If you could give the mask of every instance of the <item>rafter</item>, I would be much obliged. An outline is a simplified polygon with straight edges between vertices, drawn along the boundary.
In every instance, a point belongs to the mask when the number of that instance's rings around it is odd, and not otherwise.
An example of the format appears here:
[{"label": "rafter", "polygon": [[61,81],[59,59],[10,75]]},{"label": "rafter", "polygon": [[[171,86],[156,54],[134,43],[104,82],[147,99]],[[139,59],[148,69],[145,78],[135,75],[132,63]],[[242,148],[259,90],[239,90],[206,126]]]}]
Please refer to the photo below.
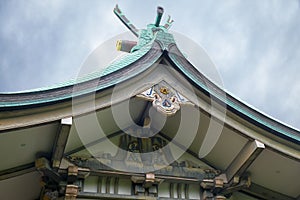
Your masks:
[{"label": "rafter", "polygon": [[67,118],[61,119],[61,123],[58,129],[58,130],[55,142],[53,147],[52,154],[51,163],[52,161],[52,167],[58,169],[60,165],[61,161],[63,157],[65,148],[68,138],[72,124],[72,117]]},{"label": "rafter", "polygon": [[34,163],[31,163],[27,164],[19,166],[12,168],[6,170],[0,171],[0,181],[3,180],[11,178],[25,174],[32,172],[34,172],[36,169]]},{"label": "rafter", "polygon": [[258,156],[263,150],[265,147],[266,146],[262,143],[256,140],[252,141],[247,142],[243,148],[235,158],[232,162],[227,169],[225,173],[227,178],[227,181],[230,182],[234,177],[238,177],[242,175],[248,168],[251,164]]},{"label": "rafter", "polygon": [[[260,198],[258,199],[262,199],[283,200],[296,200],[293,198],[280,193],[266,188],[256,184],[252,183],[250,187],[246,189],[243,190],[244,193]],[[300,198],[296,199],[297,200]]]}]

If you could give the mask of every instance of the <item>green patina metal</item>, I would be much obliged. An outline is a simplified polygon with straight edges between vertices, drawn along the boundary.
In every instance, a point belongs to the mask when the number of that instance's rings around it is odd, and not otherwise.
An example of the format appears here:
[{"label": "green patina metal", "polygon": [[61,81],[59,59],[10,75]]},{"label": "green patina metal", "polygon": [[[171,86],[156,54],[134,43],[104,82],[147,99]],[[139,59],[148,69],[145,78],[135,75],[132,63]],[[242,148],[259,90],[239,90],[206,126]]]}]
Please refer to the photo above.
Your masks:
[{"label": "green patina metal", "polygon": [[119,8],[117,4],[113,11],[116,15],[123,23],[135,36],[138,36],[139,34],[137,28],[130,22]]},{"label": "green patina metal", "polygon": [[[146,29],[141,29],[138,31],[135,27],[125,16],[118,6],[117,4],[114,10],[114,11],[114,12],[123,23],[132,33],[138,37],[138,42],[136,46],[135,46],[131,49],[131,53],[136,51],[140,49],[144,46],[150,43],[155,37],[159,41],[171,40],[171,42],[175,42],[172,35],[168,33],[168,29],[172,26],[173,21],[169,15],[168,19],[163,27],[160,23],[164,11],[162,7],[158,7],[157,10],[157,16],[154,24],[148,24]],[[164,40],[159,40],[162,39]],[[161,48],[164,49],[166,48]]]},{"label": "green patina metal", "polygon": [[137,51],[131,53],[115,61],[101,72],[101,74],[100,74],[95,75],[99,77],[105,76],[112,73],[129,65],[135,62],[143,56],[151,49],[153,41],[149,41],[147,44],[143,45],[144,46]]},{"label": "green patina metal", "polygon": [[140,49],[155,39],[156,40],[160,43],[162,50],[166,50],[168,47],[168,45],[175,42],[174,38],[172,34],[168,33],[168,29],[167,29],[163,26],[156,27],[154,24],[148,24],[147,27],[147,29],[141,29],[140,31],[138,43],[135,47],[132,48],[131,52],[135,52],[135,51]]},{"label": "green patina metal", "polygon": [[162,50],[169,50],[169,46],[170,44],[174,44],[176,43],[174,38],[173,35],[167,32],[163,32],[159,31],[160,32],[157,32],[156,36],[156,40],[160,45]]}]

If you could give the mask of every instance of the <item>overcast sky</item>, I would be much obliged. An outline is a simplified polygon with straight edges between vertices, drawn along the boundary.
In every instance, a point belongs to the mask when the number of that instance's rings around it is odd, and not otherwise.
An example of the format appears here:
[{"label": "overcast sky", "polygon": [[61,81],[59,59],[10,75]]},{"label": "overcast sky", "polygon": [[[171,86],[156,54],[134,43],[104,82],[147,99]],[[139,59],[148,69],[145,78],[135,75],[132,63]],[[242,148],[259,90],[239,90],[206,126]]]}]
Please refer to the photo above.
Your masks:
[{"label": "overcast sky", "polygon": [[27,1],[0,0],[0,92],[8,92],[24,90],[42,87],[65,81],[77,75],[83,62],[93,50],[109,39],[128,30],[111,11],[117,2],[128,18],[139,28],[143,28],[149,23],[153,23],[156,16],[156,9],[158,5],[163,6],[165,10],[164,20],[169,13],[175,21],[171,29],[185,35],[204,48],[215,64],[226,90],[261,111],[295,127],[300,129],[300,80],[299,76],[300,52],[300,11],[299,0],[265,0],[201,1],[197,0],[165,1],[137,1],[80,1],[73,0],[61,1],[57,0]]}]

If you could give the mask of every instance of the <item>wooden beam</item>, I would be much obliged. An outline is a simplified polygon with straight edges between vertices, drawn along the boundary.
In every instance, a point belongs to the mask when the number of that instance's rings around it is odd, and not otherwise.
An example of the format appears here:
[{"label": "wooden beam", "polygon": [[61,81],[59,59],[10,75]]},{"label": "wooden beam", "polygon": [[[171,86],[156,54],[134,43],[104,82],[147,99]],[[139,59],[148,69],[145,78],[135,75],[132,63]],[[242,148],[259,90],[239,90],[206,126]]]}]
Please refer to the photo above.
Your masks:
[{"label": "wooden beam", "polygon": [[55,142],[53,147],[52,154],[51,163],[52,161],[52,166],[54,169],[58,169],[59,167],[64,154],[65,147],[67,143],[69,134],[72,124],[72,117],[67,118],[61,119],[61,123],[58,129],[58,130]]},{"label": "wooden beam", "polygon": [[103,137],[89,143],[76,148],[70,151],[65,153],[65,156],[69,156],[80,151],[87,149],[89,147],[91,147],[102,142],[114,137],[118,136],[122,134],[124,134],[124,132],[123,131],[119,131],[114,133],[113,133],[109,135]]},{"label": "wooden beam", "polygon": [[[145,176],[146,175],[141,173],[125,172],[119,171],[99,170],[93,170],[85,168],[78,168],[78,177],[82,178],[86,178],[88,176],[101,176],[120,177],[130,177],[134,176],[143,178],[144,181]],[[199,183],[199,179],[195,178],[180,177],[176,176],[162,175],[155,175],[156,180],[160,179],[163,180],[169,180],[176,183],[180,182],[181,183]],[[68,170],[64,169],[60,169],[59,168],[58,173],[62,175],[66,175],[68,172]]]},{"label": "wooden beam", "polygon": [[252,141],[247,142],[243,148],[235,158],[232,162],[227,169],[225,173],[227,178],[227,181],[230,182],[234,177],[238,176],[238,177],[242,175],[248,168],[251,164],[258,156],[263,150],[265,147],[266,146],[262,143],[256,140]]},{"label": "wooden beam", "polygon": [[[123,176],[125,177],[130,176],[145,177],[145,174],[128,172],[115,171],[103,170],[92,170],[88,173],[93,176],[101,176],[103,175],[116,176],[120,177]],[[166,180],[170,180],[174,182],[188,183],[190,182],[199,183],[199,179],[195,178],[191,178],[175,176],[163,175],[156,175],[154,176],[158,179]],[[80,170],[79,171],[80,173]]]},{"label": "wooden beam", "polygon": [[175,198],[161,197],[157,198],[159,197],[144,196],[132,195],[124,195],[120,194],[118,195],[114,194],[96,193],[79,192],[77,196],[77,198],[92,199],[104,199],[121,200],[125,199],[134,200],[158,200],[156,199],[165,200],[171,200],[178,199],[180,198]]},{"label": "wooden beam", "polygon": [[261,186],[254,183],[252,183],[250,187],[242,190],[245,193],[260,199],[265,200],[270,200],[268,199],[277,200],[295,200],[295,198],[290,197],[272,190],[266,188]]},{"label": "wooden beam", "polygon": [[124,195],[120,194],[118,195],[114,194],[96,193],[79,192],[77,196],[77,198],[97,199],[109,199],[118,200],[127,199],[134,200],[132,199],[145,200],[157,200],[157,197],[144,196],[132,195]]},{"label": "wooden beam", "polygon": [[[84,179],[90,175],[90,170],[86,168],[78,168],[77,175],[78,178],[80,179]],[[60,169],[59,168],[58,173],[64,176],[67,176],[69,173],[69,169]]]},{"label": "wooden beam", "polygon": [[50,163],[45,157],[41,157],[41,158],[36,159],[35,164],[36,169],[42,173],[43,175],[48,177],[52,179],[57,183],[59,183],[62,179],[62,178],[58,172],[53,170],[50,165]]},{"label": "wooden beam", "polygon": [[19,176],[36,171],[35,165],[34,163],[31,163],[27,164],[19,166],[5,170],[1,171],[0,174],[0,181],[3,180],[11,178],[18,176]]},{"label": "wooden beam", "polygon": [[231,194],[237,191],[239,191],[246,188],[249,188],[251,184],[251,180],[249,176],[243,176],[241,180],[239,180],[239,183],[225,188],[222,190],[221,191],[219,194],[223,195],[227,196],[225,195]]}]

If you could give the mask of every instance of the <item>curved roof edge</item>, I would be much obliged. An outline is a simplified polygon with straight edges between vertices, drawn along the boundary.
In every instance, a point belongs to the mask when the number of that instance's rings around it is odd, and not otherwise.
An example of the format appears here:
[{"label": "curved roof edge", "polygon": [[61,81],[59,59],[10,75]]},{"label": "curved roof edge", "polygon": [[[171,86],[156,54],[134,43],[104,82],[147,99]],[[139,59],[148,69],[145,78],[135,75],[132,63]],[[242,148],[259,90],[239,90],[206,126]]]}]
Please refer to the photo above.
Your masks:
[{"label": "curved roof edge", "polygon": [[75,79],[56,85],[56,87],[49,87],[14,93],[0,93],[0,110],[14,110],[29,107],[53,103],[70,99],[79,96],[95,92],[112,86],[116,84],[120,83],[133,77],[147,69],[155,63],[161,56],[163,52],[158,43],[153,41],[146,45],[142,48],[112,63],[102,71],[97,71],[86,76]]},{"label": "curved roof edge", "polygon": [[157,32],[156,36],[148,43],[138,50],[129,54],[125,57],[112,63],[110,66],[100,73],[96,72],[86,77],[74,81],[67,82],[58,88],[52,88],[45,90],[38,90],[22,93],[0,94],[0,110],[17,110],[25,108],[45,105],[67,100],[78,96],[96,92],[113,86],[129,79],[141,73],[150,67],[162,56],[166,56],[169,61],[182,73],[200,90],[210,97],[227,107],[232,112],[253,124],[273,134],[298,144],[300,144],[300,131],[269,117],[247,105],[223,90],[211,81],[195,68],[185,57],[178,48],[171,33],[161,32]]},{"label": "curved roof edge", "polygon": [[224,105],[231,111],[244,119],[276,135],[281,136],[286,139],[290,140],[300,145],[300,131],[273,118],[259,111],[239,100],[215,84],[205,76],[198,71],[185,57],[180,51],[175,43],[170,49],[168,56],[175,66],[194,83],[194,85],[204,92],[212,98],[220,103]]}]

